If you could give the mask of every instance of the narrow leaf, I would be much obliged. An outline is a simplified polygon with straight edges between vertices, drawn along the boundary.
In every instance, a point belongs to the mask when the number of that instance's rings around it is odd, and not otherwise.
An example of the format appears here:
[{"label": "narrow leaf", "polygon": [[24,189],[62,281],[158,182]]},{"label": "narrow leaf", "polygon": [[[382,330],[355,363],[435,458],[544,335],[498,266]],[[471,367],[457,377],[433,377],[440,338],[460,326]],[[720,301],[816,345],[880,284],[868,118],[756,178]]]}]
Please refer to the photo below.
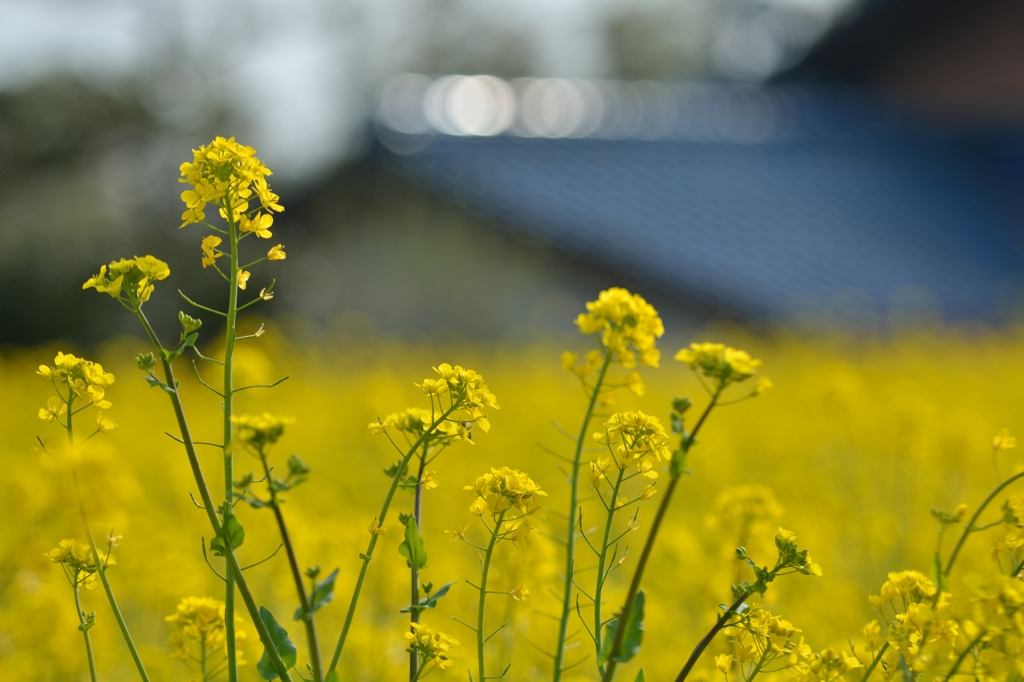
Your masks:
[{"label": "narrow leaf", "polygon": [[605,635],[602,642],[602,649],[597,663],[602,665],[610,660],[618,662],[628,662],[639,652],[644,632],[643,623],[645,600],[645,594],[641,589],[634,599],[630,614],[625,624],[626,629],[619,652],[613,657],[611,650],[615,640],[621,615],[614,618],[605,626]]},{"label": "narrow leaf", "polygon": [[147,376],[141,377],[149,384],[151,388],[158,387],[169,393],[173,394],[174,390],[164,383],[153,377]]},{"label": "narrow leaf", "polygon": [[645,682],[645,677],[642,667],[638,672],[635,678],[634,682]]},{"label": "narrow leaf", "polygon": [[419,533],[415,519],[410,519],[405,528],[405,539],[398,548],[401,555],[407,559],[407,565],[411,568],[415,566],[419,570],[427,567],[427,555],[422,538]]},{"label": "narrow leaf", "polygon": [[436,608],[438,600],[444,597],[455,583],[451,582],[442,586],[435,592],[428,597],[421,598],[417,604],[406,607],[400,610],[400,613],[408,613],[413,611],[420,612],[426,609]]},{"label": "narrow leaf", "polygon": [[332,601],[334,597],[334,586],[340,570],[336,568],[324,581],[317,583],[310,597],[310,610],[308,614],[304,614],[301,605],[296,611],[294,615],[294,620],[301,620]]},{"label": "narrow leaf", "polygon": [[[297,658],[297,649],[293,642],[288,638],[287,632],[276,620],[271,612],[265,607],[260,607],[260,613],[261,617],[269,632],[270,637],[285,666],[289,669],[295,665]],[[265,649],[261,658],[257,664],[258,673],[264,680],[271,680],[280,679],[278,674],[271,663],[270,655]]]},{"label": "narrow leaf", "polygon": [[225,552],[225,537],[234,550],[243,544],[245,536],[245,531],[234,515],[229,515],[222,527],[221,534],[211,540],[210,547],[213,552],[216,556],[223,556]]}]

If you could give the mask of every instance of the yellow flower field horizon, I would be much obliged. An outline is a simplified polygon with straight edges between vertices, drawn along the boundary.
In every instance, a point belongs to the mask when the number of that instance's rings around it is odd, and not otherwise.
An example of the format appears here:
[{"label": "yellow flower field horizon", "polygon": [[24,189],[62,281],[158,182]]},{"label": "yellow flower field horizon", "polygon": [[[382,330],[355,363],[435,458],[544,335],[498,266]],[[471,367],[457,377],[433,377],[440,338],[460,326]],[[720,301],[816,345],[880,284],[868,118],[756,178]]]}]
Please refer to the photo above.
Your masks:
[{"label": "yellow flower field horizon", "polygon": [[[618,671],[627,680],[642,666],[649,680],[673,679],[735,582],[754,579],[733,552],[740,543],[761,563],[772,561],[778,527],[793,531],[824,571],[822,578],[797,576],[773,584],[763,604],[796,626],[813,649],[837,648],[878,615],[868,602],[893,570],[915,569],[929,574],[938,524],[930,509],[952,511],[964,501],[974,508],[997,481],[991,440],[1003,427],[1017,435],[1024,425],[1019,409],[1024,392],[1024,336],[1017,332],[901,334],[887,340],[835,337],[803,340],[785,333],[759,338],[724,328],[691,340],[735,341],[760,360],[775,389],[712,414],[687,462],[694,475],[683,477],[646,574],[646,632],[640,654]],[[548,516],[528,547],[498,546],[490,589],[509,592],[509,599],[490,599],[493,620],[514,619],[488,646],[495,663],[513,661],[509,680],[540,680],[551,662],[535,649],[554,634],[561,596],[563,518],[568,492],[558,461],[545,450],[571,451],[572,442],[559,431],[577,432],[587,402],[574,375],[562,369],[561,346],[488,347],[466,343],[439,348],[383,341],[350,347],[289,343],[273,325],[257,344],[243,341],[236,354],[238,386],[290,378],[272,390],[255,389],[237,394],[236,414],[270,412],[295,419],[274,452],[279,467],[295,452],[312,468],[308,484],[287,493],[284,508],[301,561],[340,571],[335,599],[316,614],[326,657],[331,653],[387,478],[395,450],[366,423],[423,402],[417,383],[441,362],[459,363],[483,373],[502,408],[488,414],[491,430],[445,452],[431,468],[438,487],[424,490],[423,535],[429,559],[422,580],[455,584],[446,598],[423,614],[423,622],[458,639],[449,670],[431,674],[462,679],[475,663],[472,633],[454,620],[473,620],[476,592],[464,582],[480,572],[475,551],[444,533],[468,523],[467,538],[486,539],[469,508],[474,496],[462,490],[495,466],[525,471],[547,494]],[[188,495],[197,493],[181,445],[162,433],[177,431],[165,393],[147,386],[131,358],[148,349],[141,339],[116,339],[89,356],[117,377],[104,391],[118,429],[98,435],[80,449],[81,472],[95,535],[122,534],[109,577],[153,680],[186,680],[190,673],[173,655],[168,617],[187,596],[223,598],[223,584],[204,561],[199,538],[211,539],[208,521]],[[37,434],[57,443],[62,433],[38,418],[51,387],[34,372],[64,347],[14,349],[0,354],[0,424],[5,475],[0,480],[0,665],[9,679],[82,680],[88,677],[69,588],[59,568],[44,555],[65,538],[83,539],[67,467],[47,454],[30,454]],[[405,680],[407,638],[399,610],[409,605],[409,577],[397,513],[411,510],[413,495],[399,491],[372,560],[367,584],[339,670],[345,680]],[[591,423],[595,433],[613,411],[637,409],[666,421],[674,396],[690,396],[700,409],[708,398],[686,365],[671,359],[678,347],[662,343],[660,369],[644,368],[645,396],[618,391],[619,403]],[[92,631],[100,679],[130,679],[136,673],[100,589],[82,591],[83,609],[98,613]],[[297,605],[283,552],[246,573],[258,602],[270,608],[297,644],[303,629],[291,616]],[[175,363],[196,441],[219,442],[222,424],[218,398],[196,381],[187,355]],[[238,551],[245,566],[269,556],[279,544],[271,516],[241,504],[236,510],[247,536]],[[625,563],[610,579],[604,610],[617,610],[659,498],[642,504]],[[991,566],[991,545],[1006,533],[996,529],[970,538],[954,582]],[[581,630],[566,661],[591,657],[565,678],[595,680],[592,645],[574,613],[569,632]],[[262,647],[248,622],[240,678],[254,681]],[[222,488],[220,449],[202,446],[200,454],[209,486]],[[582,531],[592,533],[601,511],[584,474]],[[1024,470],[1016,449],[997,453],[1002,476]],[[257,458],[236,455],[235,476],[260,469]],[[706,678],[718,676],[714,656],[706,655],[696,671]],[[579,572],[596,563],[579,544]],[[586,351],[587,339],[579,338],[572,351]],[[220,347],[200,336],[199,349]],[[634,497],[651,481],[638,478]],[[708,654],[726,652],[724,638]]]}]

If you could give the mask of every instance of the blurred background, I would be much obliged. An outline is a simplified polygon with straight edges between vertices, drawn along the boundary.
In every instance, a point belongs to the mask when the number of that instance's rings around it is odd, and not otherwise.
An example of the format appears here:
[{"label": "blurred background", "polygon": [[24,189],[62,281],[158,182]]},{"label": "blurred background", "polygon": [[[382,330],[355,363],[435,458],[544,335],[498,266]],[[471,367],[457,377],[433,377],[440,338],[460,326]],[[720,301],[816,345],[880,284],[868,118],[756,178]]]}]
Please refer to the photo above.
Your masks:
[{"label": "blurred background", "polygon": [[[335,324],[409,338],[430,335],[520,339],[557,328],[595,288],[616,282],[639,288],[681,326],[725,318],[756,326],[826,324],[875,333],[897,323],[1007,323],[1017,319],[1021,298],[1024,77],[1018,68],[1024,11],[1013,1],[830,0],[534,1],[427,0],[251,2],[44,2],[0,2],[0,317],[0,344],[30,344],[57,336],[91,344],[132,324],[96,298],[64,296],[103,262],[133,252],[159,252],[177,272],[198,257],[195,228],[177,233],[177,167],[193,147],[220,133],[251,143],[275,172],[274,185],[288,200],[278,235],[291,246],[274,308],[315,321],[314,328]],[[200,298],[217,277],[208,271],[188,284]]]},{"label": "blurred background", "polygon": [[[300,414],[294,445],[319,475],[293,506],[301,554],[342,569],[339,593],[346,593],[390,454],[365,432],[365,422],[418,400],[413,385],[439,361],[463,362],[484,373],[503,405],[490,440],[439,465],[441,485],[452,492],[492,464],[524,467],[562,504],[561,476],[534,444],[558,444],[551,417],[575,430],[583,408],[577,385],[557,365],[562,349],[587,350],[570,321],[605,286],[628,286],[655,304],[667,322],[663,369],[651,374],[649,396],[629,402],[661,416],[673,394],[701,389],[670,356],[680,345],[703,337],[729,341],[762,357],[778,391],[730,410],[708,429],[691,496],[679,503],[664,553],[654,558],[651,589],[668,597],[651,610],[648,649],[669,652],[699,634],[737,574],[730,552],[751,527],[722,529],[738,517],[756,525],[768,550],[777,522],[794,528],[825,569],[825,580],[779,589],[772,606],[804,628],[813,647],[838,646],[872,616],[865,599],[892,569],[928,569],[934,538],[928,509],[973,501],[992,485],[989,439],[1001,427],[1024,430],[1024,333],[1024,4],[1010,0],[87,0],[0,1],[0,431],[7,436],[0,446],[0,660],[17,679],[85,679],[66,587],[41,554],[80,530],[61,467],[28,456],[49,387],[32,372],[61,348],[100,359],[120,377],[110,393],[120,430],[94,442],[88,478],[97,521],[126,532],[118,568],[126,610],[157,679],[181,679],[182,667],[167,657],[165,616],[186,592],[218,594],[194,541],[207,529],[184,493],[191,486],[179,450],[158,431],[174,428],[165,401],[134,378],[138,324],[104,296],[79,290],[102,262],[151,253],[169,262],[172,273],[146,308],[164,335],[176,335],[177,287],[204,304],[223,299],[223,282],[200,264],[200,228],[180,229],[178,165],[216,134],[254,145],[287,209],[273,226],[289,257],[255,272],[252,284],[277,277],[276,298],[242,328],[266,321],[271,333],[239,353],[239,370],[248,381],[293,377],[269,396],[246,392],[240,410]],[[404,571],[393,532],[383,544],[394,568],[375,574],[345,674],[363,679],[400,679],[403,643],[395,619]],[[501,647],[517,656],[517,679],[542,679],[547,662],[517,639],[546,625],[523,606]],[[130,679],[132,669],[98,595],[90,594],[107,679]],[[508,557],[509,574],[557,583],[558,548],[540,540],[534,554]],[[218,403],[183,376],[197,429],[216,440]],[[436,535],[464,517],[466,500],[446,493],[426,527]],[[288,582],[269,576],[258,586],[260,602],[290,609]],[[469,555],[431,563],[441,583],[475,569]],[[650,680],[675,675],[678,661],[669,655],[645,660]],[[270,528],[249,520],[252,558],[272,543]],[[324,630],[336,634],[347,595],[323,614]],[[435,622],[468,607],[470,594],[454,595]],[[217,348],[217,318],[206,318],[204,351]]]}]

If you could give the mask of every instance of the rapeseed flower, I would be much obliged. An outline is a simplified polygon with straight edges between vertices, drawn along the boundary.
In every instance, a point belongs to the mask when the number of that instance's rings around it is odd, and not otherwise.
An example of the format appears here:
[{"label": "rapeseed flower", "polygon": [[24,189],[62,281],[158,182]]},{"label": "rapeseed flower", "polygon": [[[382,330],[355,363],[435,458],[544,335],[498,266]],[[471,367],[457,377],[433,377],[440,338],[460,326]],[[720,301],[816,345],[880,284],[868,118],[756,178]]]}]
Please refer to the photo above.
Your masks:
[{"label": "rapeseed flower", "polygon": [[[627,411],[612,415],[605,424],[605,431],[593,434],[594,440],[609,447],[613,451],[616,464],[623,469],[635,466],[644,477],[653,479],[659,477],[654,465],[663,460],[669,460],[671,456],[669,436],[659,419],[639,411]],[[592,475],[596,469],[592,464]],[[599,467],[603,474],[604,467]]]},{"label": "rapeseed flower", "polygon": [[137,306],[149,300],[154,288],[153,282],[165,279],[171,274],[167,264],[151,255],[110,262],[109,266],[101,266],[99,273],[83,283],[82,289],[94,288],[98,291],[107,294],[132,306]]},{"label": "rapeseed flower", "polygon": [[[227,631],[225,619],[225,606],[222,601],[209,597],[186,597],[178,604],[175,613],[165,617],[165,621],[171,624],[173,628],[168,640],[174,650],[173,657],[186,661],[200,661],[199,656],[209,656],[214,652],[227,654]],[[235,631],[236,642],[245,638],[245,633],[236,626]],[[239,624],[243,623],[242,618],[235,618]],[[239,660],[239,664],[244,664],[244,660]],[[238,649],[239,659],[242,652]]]},{"label": "rapeseed flower", "polygon": [[452,647],[461,645],[457,639],[420,623],[411,623],[412,631],[404,634],[409,644],[407,651],[417,653],[423,665],[433,662],[438,668],[443,670],[452,663],[449,654]]},{"label": "rapeseed flower", "polygon": [[[587,312],[578,314],[575,323],[580,332],[586,335],[599,335],[601,345],[614,361],[629,369],[639,364],[658,368],[660,352],[655,346],[656,340],[664,334],[664,325],[656,310],[640,295],[631,293],[623,288],[613,287],[600,293],[597,300],[586,303]],[[575,357],[571,354],[562,354],[562,365],[568,369],[575,367]]]},{"label": "rapeseed flower", "polygon": [[48,399],[46,407],[39,410],[39,417],[45,421],[50,422],[65,415],[68,401],[74,399],[83,400],[101,410],[111,409],[111,402],[105,398],[105,389],[114,383],[115,379],[113,374],[105,371],[101,364],[58,351],[52,366],[40,365],[36,373],[51,381],[59,396],[52,396]]},{"label": "rapeseed flower", "polygon": [[[752,358],[746,351],[735,349],[721,343],[692,343],[688,348],[682,349],[674,356],[676,360],[686,363],[689,367],[715,382],[718,389],[723,389],[730,384],[744,381],[750,378],[761,364],[761,360]],[[770,382],[759,384],[755,389],[755,395],[771,387]]]},{"label": "rapeseed flower", "polygon": [[265,412],[259,415],[232,415],[231,420],[237,427],[237,432],[235,438],[236,442],[253,448],[259,452],[268,445],[276,443],[283,434],[286,426],[295,422],[293,418],[281,417]]},{"label": "rapeseed flower", "polygon": [[495,518],[515,506],[523,515],[533,515],[541,510],[540,498],[548,496],[526,473],[507,467],[499,467],[478,477],[473,485],[464,486],[464,490],[476,494],[477,498],[471,506],[470,511],[478,515],[489,513]]}]

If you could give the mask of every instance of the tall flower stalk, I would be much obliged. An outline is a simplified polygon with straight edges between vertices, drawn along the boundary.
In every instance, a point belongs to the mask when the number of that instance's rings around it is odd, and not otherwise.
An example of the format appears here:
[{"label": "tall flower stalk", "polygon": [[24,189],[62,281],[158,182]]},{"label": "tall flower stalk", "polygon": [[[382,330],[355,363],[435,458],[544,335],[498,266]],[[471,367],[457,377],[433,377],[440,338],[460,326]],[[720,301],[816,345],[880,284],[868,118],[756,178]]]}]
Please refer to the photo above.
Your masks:
[{"label": "tall flower stalk", "polygon": [[[368,425],[372,433],[385,435],[394,449],[399,453],[401,458],[384,471],[392,479],[379,513],[369,525],[370,538],[365,552],[360,554],[361,564],[344,623],[327,674],[333,673],[338,665],[352,625],[364,582],[379,536],[388,531],[384,524],[396,492],[400,487],[419,486],[423,478],[409,480],[409,464],[418,453],[425,457],[424,466],[445,447],[457,441],[470,442],[475,430],[488,431],[491,426],[483,410],[488,408],[499,409],[496,397],[488,388],[482,376],[473,370],[444,363],[433,369],[438,378],[427,378],[417,385],[430,401],[430,409],[413,408],[378,419]],[[419,526],[411,516],[404,521],[406,538],[400,549],[409,566],[426,567],[426,552],[418,534]],[[423,660],[435,660],[429,656],[424,659],[422,647],[410,646],[410,653],[420,657],[417,663],[410,663],[411,680],[423,677]],[[407,610],[416,612],[433,606],[441,590],[411,603]],[[419,641],[418,613],[410,624],[414,644]],[[392,432],[402,433],[408,446],[403,449],[394,439]],[[419,579],[418,570],[414,575],[414,581]]]},{"label": "tall flower stalk", "polygon": [[[587,312],[579,314],[575,323],[580,332],[596,339],[599,348],[588,352],[581,361],[578,354],[566,351],[562,357],[562,367],[577,374],[589,400],[569,463],[570,502],[567,515],[566,558],[563,596],[553,658],[553,682],[558,682],[566,667],[565,654],[575,581],[577,526],[579,514],[579,486],[581,459],[591,421],[603,395],[623,384],[609,385],[607,381],[610,366],[616,363],[629,370],[640,364],[657,368],[661,353],[655,347],[656,339],[664,334],[664,326],[655,309],[640,296],[621,288],[611,288],[600,293],[598,300],[586,303]],[[643,384],[638,373],[632,371],[623,383],[639,394],[643,393]]]},{"label": "tall flower stalk", "polygon": [[464,488],[476,496],[469,510],[479,517],[489,536],[485,546],[476,545],[466,538],[465,527],[452,532],[452,539],[464,541],[480,553],[481,576],[479,585],[466,581],[479,592],[476,625],[462,623],[474,631],[477,647],[477,673],[476,682],[504,678],[510,668],[511,663],[498,675],[488,676],[486,672],[485,644],[512,621],[506,621],[488,634],[486,626],[486,600],[488,594],[498,594],[522,601],[529,592],[523,584],[512,590],[489,590],[490,568],[496,545],[503,540],[511,540],[517,548],[529,544],[530,533],[537,527],[537,519],[542,509],[540,500],[548,495],[525,473],[507,467],[495,468],[476,479],[475,483]]},{"label": "tall flower stalk", "polygon": [[[630,582],[625,601],[615,620],[611,645],[601,651],[598,662],[605,664],[602,679],[606,682],[613,680],[618,663],[630,660],[636,652],[624,648],[627,637],[637,636],[640,631],[643,613],[641,584],[645,570],[679,481],[686,470],[687,455],[695,443],[699,432],[711,413],[719,404],[723,393],[730,385],[748,380],[760,365],[760,361],[752,358],[746,352],[715,343],[696,343],[676,353],[676,359],[687,364],[697,373],[710,397],[708,404],[691,431],[686,433],[683,420],[686,412],[691,404],[687,398],[674,401],[672,418],[673,430],[681,436],[680,448],[672,454],[669,468],[670,480],[662,498]],[[694,663],[710,641],[726,621],[720,619],[710,635],[698,645],[693,658]],[[744,591],[743,595],[736,595],[737,602],[726,614],[726,620],[754,591]],[[752,392],[740,400],[758,395],[771,385],[764,380],[756,385]],[[703,383],[705,379],[711,382],[711,387]]]},{"label": "tall flower stalk", "polygon": [[[95,664],[88,630],[93,626],[93,620],[86,621],[80,607],[78,594],[82,584],[77,577],[79,573],[86,572],[91,585],[92,578],[98,575],[112,612],[141,679],[145,682],[149,682],[149,677],[119,607],[106,573],[107,566],[114,564],[110,551],[117,539],[109,536],[106,556],[101,558],[89,521],[81,489],[77,465],[74,416],[90,407],[97,408],[95,429],[82,443],[99,434],[113,430],[117,424],[104,412],[112,406],[104,391],[116,381],[114,375],[105,371],[100,364],[58,352],[53,366],[41,365],[37,373],[49,379],[57,395],[48,399],[47,407],[39,410],[39,417],[48,422],[55,421],[65,428],[70,458],[70,466],[78,509],[88,544],[91,564],[80,555],[75,558],[79,569],[75,571],[75,599],[79,614],[80,628],[84,633],[91,675],[95,681]],[[83,405],[76,409],[76,401],[82,401]],[[62,562],[67,570],[67,562]]]}]

